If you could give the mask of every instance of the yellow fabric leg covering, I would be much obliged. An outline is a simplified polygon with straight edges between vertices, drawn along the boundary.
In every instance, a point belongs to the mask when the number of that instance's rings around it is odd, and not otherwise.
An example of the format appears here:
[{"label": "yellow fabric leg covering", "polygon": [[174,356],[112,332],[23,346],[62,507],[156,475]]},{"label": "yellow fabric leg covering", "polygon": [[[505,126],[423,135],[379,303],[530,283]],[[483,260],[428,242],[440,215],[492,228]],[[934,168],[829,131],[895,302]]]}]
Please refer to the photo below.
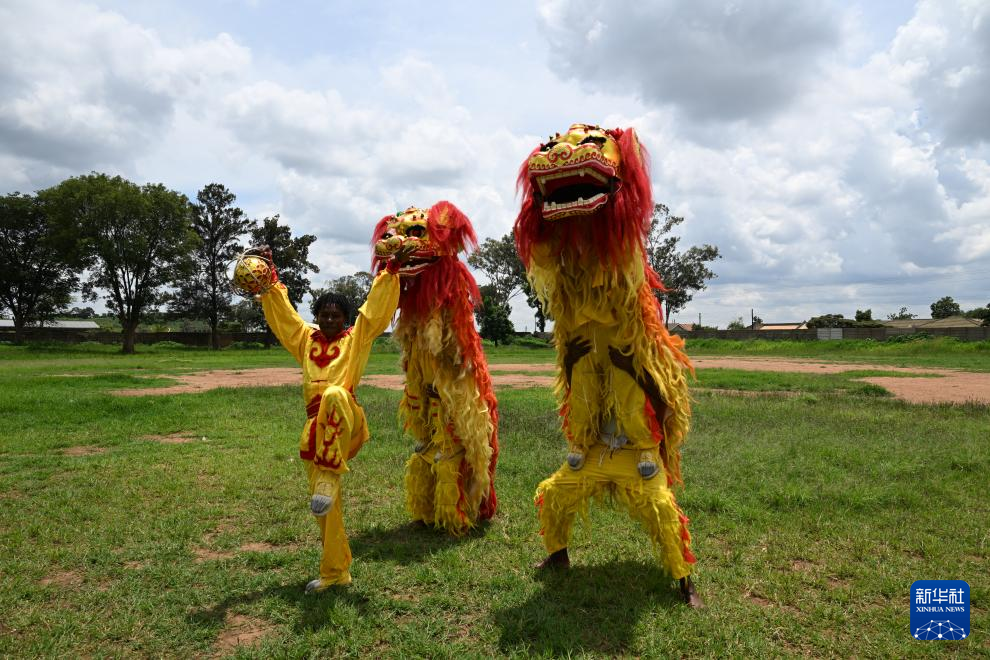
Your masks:
[{"label": "yellow fabric leg covering", "polygon": [[473,525],[472,521],[476,519],[477,511],[472,512],[469,508],[462,489],[463,476],[461,472],[463,451],[452,457],[442,457],[440,461],[433,464],[433,473],[436,479],[436,485],[434,497],[435,517],[435,524],[454,535],[460,535],[466,533]]},{"label": "yellow fabric leg covering", "polygon": [[556,472],[538,486],[535,497],[544,545],[549,554],[567,547],[575,514],[586,512],[589,498],[609,493],[626,508],[632,518],[641,522],[650,538],[659,561],[673,578],[678,579],[690,575],[694,558],[690,551],[690,539],[685,526],[686,520],[678,507],[662,471],[649,480],[642,479],[637,468],[641,453],[637,450],[611,450],[598,443],[588,450],[584,466],[579,470],[572,470],[566,463]]},{"label": "yellow fabric leg covering", "polygon": [[423,454],[414,452],[407,461],[405,475],[406,509],[414,521],[421,521],[431,525],[434,521],[434,500],[435,480],[433,475],[431,462]]},{"label": "yellow fabric leg covering", "polygon": [[[322,553],[320,565],[320,577],[322,585],[339,584],[349,584],[351,580],[349,569],[352,557],[343,523],[342,488],[329,513],[324,516],[314,518],[320,531],[322,547]],[[315,466],[310,460],[306,464],[310,487],[310,496],[314,493],[317,485],[327,480],[328,476],[327,471]]]}]

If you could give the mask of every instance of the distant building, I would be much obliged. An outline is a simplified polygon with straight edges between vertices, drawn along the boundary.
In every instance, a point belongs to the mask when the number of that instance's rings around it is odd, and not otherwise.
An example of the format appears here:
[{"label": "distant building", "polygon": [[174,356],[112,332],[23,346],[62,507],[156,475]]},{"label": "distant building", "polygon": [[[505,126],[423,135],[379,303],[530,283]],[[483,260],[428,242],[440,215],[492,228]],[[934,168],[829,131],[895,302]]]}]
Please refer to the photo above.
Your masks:
[{"label": "distant building", "polygon": [[667,323],[667,328],[669,332],[675,332],[679,331],[684,332],[692,332],[695,327],[695,323]]},{"label": "distant building", "polygon": [[883,325],[887,327],[905,329],[913,329],[919,331],[940,328],[944,329],[980,327],[982,323],[982,319],[971,318],[960,316],[951,316],[943,319],[903,319],[882,321]]},{"label": "distant building", "polygon": [[764,323],[759,325],[756,329],[759,331],[784,331],[807,330],[808,328],[806,322],[775,322],[773,323]]}]

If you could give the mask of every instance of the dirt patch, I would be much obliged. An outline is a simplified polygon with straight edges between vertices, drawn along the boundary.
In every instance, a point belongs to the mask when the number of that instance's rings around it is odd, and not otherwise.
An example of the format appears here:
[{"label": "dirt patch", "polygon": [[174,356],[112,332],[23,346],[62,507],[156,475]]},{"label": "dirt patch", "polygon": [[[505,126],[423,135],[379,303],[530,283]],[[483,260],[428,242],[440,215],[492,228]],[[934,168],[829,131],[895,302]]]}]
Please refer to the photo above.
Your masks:
[{"label": "dirt patch", "polygon": [[72,588],[80,586],[83,582],[83,578],[81,574],[75,571],[65,571],[52,574],[42,579],[39,583],[43,586],[55,586],[61,588]]},{"label": "dirt patch", "polygon": [[[555,376],[530,375],[519,373],[502,373],[492,375],[492,382],[497,387],[523,388],[540,387],[548,387],[553,385]],[[393,390],[400,391],[404,388],[405,379],[403,375],[382,375],[368,375],[362,378],[362,384]]]},{"label": "dirt patch", "polygon": [[[184,444],[193,442],[202,437],[190,432],[177,432],[167,435],[152,435],[142,436],[141,439],[166,444]],[[205,441],[205,436],[201,438]]]},{"label": "dirt patch", "polygon": [[105,453],[109,450],[103,447],[93,446],[78,446],[62,449],[61,453],[66,456],[78,457],[96,455]]},{"label": "dirt patch", "polygon": [[[879,376],[858,379],[884,387],[900,399],[913,403],[974,403],[990,405],[990,373],[978,373],[936,368],[914,368],[867,364],[826,362],[792,359],[712,356],[694,358],[693,363],[697,369],[714,368],[780,372],[829,374],[863,370],[931,376],[938,378],[885,377]],[[114,394],[125,396],[143,396],[201,392],[220,387],[246,387],[295,385],[301,383],[301,370],[294,368],[267,368],[243,370],[216,370],[183,374],[175,377],[179,384],[162,388],[139,388],[115,390]],[[495,387],[520,388],[553,386],[556,364],[501,363],[489,365]],[[371,374],[362,379],[363,384],[386,389],[401,390],[404,383],[404,375]],[[769,393],[760,392],[751,396],[765,396]]]},{"label": "dirt patch", "polygon": [[235,557],[235,554],[231,552],[225,552],[215,551],[204,548],[193,548],[194,563],[203,563],[207,561],[212,561],[228,559]]},{"label": "dirt patch", "polygon": [[128,561],[123,564],[124,567],[130,570],[140,570],[144,568],[149,564],[145,561]]},{"label": "dirt patch", "polygon": [[215,645],[215,651],[218,656],[227,655],[241,647],[255,644],[259,640],[275,630],[275,625],[260,619],[244,615],[227,613],[224,627],[219,636]]},{"label": "dirt patch", "polygon": [[552,372],[556,371],[556,364],[552,363],[500,363],[498,364],[489,364],[489,370],[492,373],[505,372]]},{"label": "dirt patch", "polygon": [[222,387],[248,387],[275,386],[301,383],[301,370],[297,368],[265,368],[263,369],[235,370],[215,370],[182,374],[173,377],[180,384],[159,388],[133,388],[114,390],[112,394],[123,396],[163,395],[202,392]]},{"label": "dirt patch", "polygon": [[237,550],[244,552],[271,552],[279,549],[279,547],[265,542],[254,542],[241,545]]},{"label": "dirt patch", "polygon": [[804,560],[793,560],[791,563],[791,570],[805,573],[812,572],[816,569],[816,565],[814,563]]}]

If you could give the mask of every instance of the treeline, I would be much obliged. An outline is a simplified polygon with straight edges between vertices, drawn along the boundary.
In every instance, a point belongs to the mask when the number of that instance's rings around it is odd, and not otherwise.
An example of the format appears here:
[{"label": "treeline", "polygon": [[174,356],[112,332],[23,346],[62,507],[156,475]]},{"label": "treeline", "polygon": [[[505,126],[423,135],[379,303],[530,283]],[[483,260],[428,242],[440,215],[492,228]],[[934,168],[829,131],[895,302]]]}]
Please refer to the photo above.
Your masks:
[{"label": "treeline", "polygon": [[121,328],[124,353],[133,353],[137,326],[150,318],[189,318],[205,321],[211,333],[211,345],[218,349],[220,324],[235,322],[246,330],[265,328],[259,308],[248,300],[235,303],[226,275],[227,264],[247,245],[268,244],[293,303],[298,306],[310,286],[306,273],[319,271],[307,258],[315,236],[292,237],[290,228],[279,222],[279,215],[250,220],[235,204],[236,196],[220,183],[207,184],[193,200],[160,184],[137,185],[119,176],[94,173],[72,178],[34,194],[12,193],[0,198],[0,310],[11,314],[15,330],[15,341],[21,341],[26,325],[48,321],[65,312],[76,293],[85,301],[103,300]]}]

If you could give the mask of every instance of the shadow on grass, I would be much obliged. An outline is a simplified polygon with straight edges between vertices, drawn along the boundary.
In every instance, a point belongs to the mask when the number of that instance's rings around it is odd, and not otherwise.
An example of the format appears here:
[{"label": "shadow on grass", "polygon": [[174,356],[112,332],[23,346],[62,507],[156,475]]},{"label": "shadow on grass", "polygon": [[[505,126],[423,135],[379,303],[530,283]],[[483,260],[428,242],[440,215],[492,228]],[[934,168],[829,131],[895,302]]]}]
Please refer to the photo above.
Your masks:
[{"label": "shadow on grass", "polygon": [[633,561],[623,561],[596,566],[579,566],[563,571],[537,571],[535,578],[542,583],[542,588],[523,603],[494,613],[495,624],[501,629],[499,648],[506,653],[523,652],[540,655],[563,656],[586,653],[599,654],[623,654],[629,652],[642,611],[657,607],[668,609],[684,607],[672,580],[657,567]]},{"label": "shadow on grass", "polygon": [[405,565],[417,563],[442,550],[482,537],[488,524],[484,522],[463,537],[453,537],[444,531],[416,523],[411,522],[389,528],[377,527],[363,531],[349,538],[349,542],[354,556],[367,560],[387,561]]},{"label": "shadow on grass", "polygon": [[372,615],[368,597],[351,587],[332,588],[317,594],[304,594],[305,581],[274,586],[252,592],[229,597],[209,607],[195,610],[187,614],[187,619],[192,625],[200,627],[224,627],[228,613],[242,613],[247,605],[272,598],[280,599],[298,612],[299,616],[293,627],[297,632],[306,631],[314,632],[334,624],[327,612],[341,606],[352,608],[361,617]]}]

